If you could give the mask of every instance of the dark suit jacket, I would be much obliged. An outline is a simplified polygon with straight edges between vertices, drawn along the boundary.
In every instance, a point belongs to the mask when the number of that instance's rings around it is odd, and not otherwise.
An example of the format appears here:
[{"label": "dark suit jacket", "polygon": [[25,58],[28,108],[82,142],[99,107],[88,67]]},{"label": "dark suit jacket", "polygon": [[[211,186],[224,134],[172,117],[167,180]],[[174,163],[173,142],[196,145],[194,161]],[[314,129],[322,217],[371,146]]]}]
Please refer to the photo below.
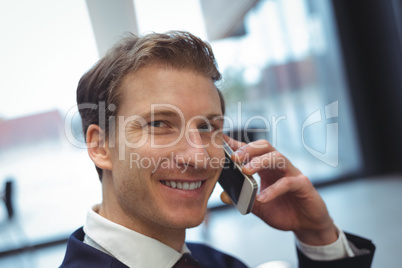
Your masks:
[{"label": "dark suit jacket", "polygon": [[[65,257],[60,268],[126,268],[128,267],[116,259],[88,245],[83,243],[85,233],[81,227],[71,235],[68,241]],[[333,261],[323,262],[312,261],[298,251],[299,263],[300,267],[312,268],[317,267],[343,267],[341,268],[350,267],[370,267],[374,252],[375,247],[370,241],[354,236],[347,234],[348,238],[359,248],[366,248],[370,250],[370,253],[360,256]],[[208,246],[191,243],[187,243],[193,257],[197,259],[202,266],[206,268],[244,268],[248,267],[240,261],[233,257],[218,251]]]}]

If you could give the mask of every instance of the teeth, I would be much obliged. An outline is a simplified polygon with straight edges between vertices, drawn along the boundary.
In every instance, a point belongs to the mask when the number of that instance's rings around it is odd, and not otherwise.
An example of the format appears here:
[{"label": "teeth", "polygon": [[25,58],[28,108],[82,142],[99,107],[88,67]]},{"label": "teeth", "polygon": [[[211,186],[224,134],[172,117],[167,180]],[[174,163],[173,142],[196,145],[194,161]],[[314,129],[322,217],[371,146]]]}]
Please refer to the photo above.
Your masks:
[{"label": "teeth", "polygon": [[189,190],[193,190],[199,188],[201,186],[201,182],[197,182],[193,183],[190,183],[189,186]]},{"label": "teeth", "polygon": [[183,185],[183,190],[188,190],[189,188],[189,184],[186,182],[184,182]]},{"label": "teeth", "polygon": [[200,188],[202,183],[201,181],[195,182],[190,182],[192,183],[187,182],[183,182],[167,181],[161,181],[163,184],[172,188],[175,188],[183,190],[194,190]]}]

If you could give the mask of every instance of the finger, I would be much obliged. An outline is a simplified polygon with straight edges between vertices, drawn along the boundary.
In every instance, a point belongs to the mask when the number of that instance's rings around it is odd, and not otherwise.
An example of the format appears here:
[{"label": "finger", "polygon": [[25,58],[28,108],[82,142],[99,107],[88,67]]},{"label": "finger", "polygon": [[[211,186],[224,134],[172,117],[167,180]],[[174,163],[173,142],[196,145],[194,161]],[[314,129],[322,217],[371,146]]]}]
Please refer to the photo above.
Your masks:
[{"label": "finger", "polygon": [[221,193],[220,197],[223,203],[224,202],[226,204],[230,205],[234,204],[233,203],[230,198],[228,194],[225,191]]},{"label": "finger", "polygon": [[256,198],[257,201],[264,204],[269,202],[289,192],[297,191],[299,187],[300,188],[302,184],[298,183],[299,182],[301,178],[297,177],[283,177],[277,181],[273,184],[266,188],[257,195]]},{"label": "finger", "polygon": [[234,151],[238,150],[240,147],[245,145],[245,143],[238,141],[234,139],[233,139],[225,134],[223,136],[224,139],[232,149]]},{"label": "finger", "polygon": [[274,152],[267,153],[253,158],[243,166],[242,170],[245,174],[250,175],[251,175],[262,170],[270,169],[271,170],[279,170],[284,171],[288,169],[292,168],[292,166],[287,158],[277,151],[272,151]]},{"label": "finger", "polygon": [[246,144],[242,146],[235,152],[234,157],[235,161],[239,163],[248,162],[251,158],[273,151],[275,151],[275,149],[268,141],[264,140],[259,140]]}]

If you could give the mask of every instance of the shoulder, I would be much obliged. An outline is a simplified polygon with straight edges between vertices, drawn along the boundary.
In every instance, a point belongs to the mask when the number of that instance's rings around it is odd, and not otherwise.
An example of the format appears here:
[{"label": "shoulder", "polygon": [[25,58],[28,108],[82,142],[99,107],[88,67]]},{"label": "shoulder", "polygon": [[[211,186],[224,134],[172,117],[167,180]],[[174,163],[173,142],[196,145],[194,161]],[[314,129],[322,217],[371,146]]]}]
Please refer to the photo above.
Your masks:
[{"label": "shoulder", "polygon": [[60,267],[61,268],[76,268],[81,267],[92,268],[127,268],[127,266],[120,262],[116,259],[88,245],[83,242],[85,234],[82,228],[78,228],[69,238],[67,243],[67,247],[64,259]]},{"label": "shoulder", "polygon": [[193,257],[197,259],[202,266],[202,267],[209,268],[209,267],[213,268],[217,267],[228,268],[243,268],[247,266],[239,260],[234,257],[203,244],[193,243],[186,243],[191,252]]}]

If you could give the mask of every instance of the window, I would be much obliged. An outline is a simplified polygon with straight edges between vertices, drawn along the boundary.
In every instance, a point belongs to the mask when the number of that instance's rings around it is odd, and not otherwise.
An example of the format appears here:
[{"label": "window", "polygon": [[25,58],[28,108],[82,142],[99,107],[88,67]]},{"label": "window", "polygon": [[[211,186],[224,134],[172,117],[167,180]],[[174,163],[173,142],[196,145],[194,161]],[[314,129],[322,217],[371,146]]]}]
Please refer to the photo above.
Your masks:
[{"label": "window", "polygon": [[277,149],[283,153],[305,174],[314,182],[320,182],[351,174],[359,170],[361,163],[354,130],[353,112],[349,103],[349,99],[332,11],[328,1],[318,1],[264,0],[258,2],[244,17],[245,34],[211,42],[221,70],[224,75],[224,80],[221,87],[226,98],[229,116],[239,128],[250,128],[256,138],[267,138]]}]

